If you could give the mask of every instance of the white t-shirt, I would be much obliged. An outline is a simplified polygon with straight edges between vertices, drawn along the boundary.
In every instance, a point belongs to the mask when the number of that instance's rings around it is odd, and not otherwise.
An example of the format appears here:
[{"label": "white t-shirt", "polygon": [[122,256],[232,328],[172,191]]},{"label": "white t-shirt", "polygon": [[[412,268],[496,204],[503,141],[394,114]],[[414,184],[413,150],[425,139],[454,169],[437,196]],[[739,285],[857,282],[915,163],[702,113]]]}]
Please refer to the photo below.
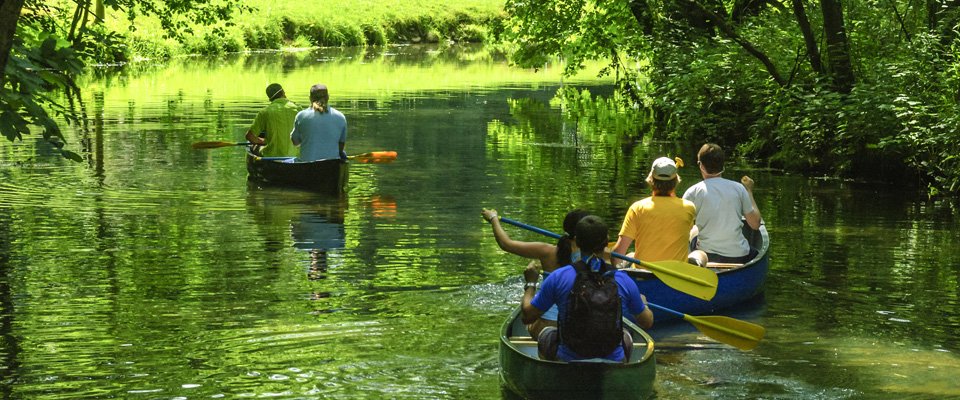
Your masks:
[{"label": "white t-shirt", "polygon": [[742,233],[742,217],[754,210],[749,194],[746,189],[741,183],[719,177],[706,179],[687,189],[682,198],[692,202],[696,205],[697,215],[695,221],[699,231],[698,242],[698,248],[706,252],[731,257],[739,257],[747,255],[750,250],[749,244]]}]

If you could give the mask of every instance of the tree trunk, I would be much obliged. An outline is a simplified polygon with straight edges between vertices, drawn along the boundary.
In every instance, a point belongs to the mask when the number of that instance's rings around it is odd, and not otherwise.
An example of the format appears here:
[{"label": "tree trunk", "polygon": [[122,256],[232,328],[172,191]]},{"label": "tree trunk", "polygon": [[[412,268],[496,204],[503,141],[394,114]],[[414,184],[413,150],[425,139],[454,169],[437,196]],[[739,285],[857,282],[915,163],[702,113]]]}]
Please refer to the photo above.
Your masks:
[{"label": "tree trunk", "polygon": [[642,32],[646,35],[652,35],[654,31],[653,28],[653,20],[652,13],[649,6],[645,0],[630,0],[629,5],[630,9],[635,19],[641,27]]},{"label": "tree trunk", "polygon": [[833,79],[834,89],[841,93],[849,93],[852,89],[855,82],[855,75],[853,71],[850,56],[848,39],[846,35],[842,9],[840,0],[820,0],[823,17],[823,22],[827,49],[829,70]]},{"label": "tree trunk", "polygon": [[803,6],[803,0],[793,0],[793,11],[805,41],[809,61],[812,69],[819,75],[825,74],[822,64],[821,54],[817,44],[817,40],[813,32],[807,15]]},{"label": "tree trunk", "polygon": [[105,9],[103,0],[95,0],[95,11],[96,23],[103,24],[105,20]]},{"label": "tree trunk", "polygon": [[937,28],[939,20],[939,16],[940,0],[926,0],[927,21],[928,29],[931,31],[935,31]]},{"label": "tree trunk", "polygon": [[0,0],[0,89],[2,89],[5,83],[5,70],[13,44],[13,41],[18,21],[24,2],[24,0]]}]

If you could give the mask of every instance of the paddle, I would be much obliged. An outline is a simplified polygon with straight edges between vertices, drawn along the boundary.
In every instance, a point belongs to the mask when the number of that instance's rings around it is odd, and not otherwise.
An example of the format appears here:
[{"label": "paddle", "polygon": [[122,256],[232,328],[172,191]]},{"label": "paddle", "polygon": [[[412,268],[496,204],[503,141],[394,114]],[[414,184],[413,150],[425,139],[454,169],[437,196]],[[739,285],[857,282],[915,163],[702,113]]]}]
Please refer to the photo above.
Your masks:
[{"label": "paddle", "polygon": [[241,146],[250,145],[250,142],[237,142],[239,143],[220,141],[211,141],[207,142],[198,142],[192,144],[192,148],[197,149],[209,149],[225,147],[234,146]]},{"label": "paddle", "polygon": [[347,156],[350,159],[360,163],[388,163],[397,159],[397,151],[373,151],[375,152],[370,152]]},{"label": "paddle", "polygon": [[[397,159],[397,151],[375,151],[374,152],[370,152],[347,156],[349,159],[359,163],[388,163]],[[254,157],[258,160],[275,161],[281,161],[292,160],[296,157]]]},{"label": "paddle", "polygon": [[[398,154],[394,151],[375,151],[348,156],[349,159],[362,163],[388,163],[396,160]],[[250,142],[243,142],[210,141],[206,142],[199,142],[191,144],[193,149],[209,149],[236,146],[241,146],[250,145]],[[289,157],[263,157],[259,159],[270,160],[281,160]]]},{"label": "paddle", "polygon": [[[682,292],[708,301],[713,298],[716,293],[718,282],[718,277],[713,271],[680,261],[671,260],[652,262],[641,261],[618,253],[612,252],[613,256],[645,267],[668,286]],[[561,238],[559,234],[503,217],[500,217],[500,221],[557,239]]]},{"label": "paddle", "polygon": [[728,317],[720,316],[693,316],[676,311],[648,302],[647,305],[653,308],[681,317],[692,324],[703,334],[715,340],[743,350],[751,350],[756,347],[765,334],[765,330],[762,326]]}]

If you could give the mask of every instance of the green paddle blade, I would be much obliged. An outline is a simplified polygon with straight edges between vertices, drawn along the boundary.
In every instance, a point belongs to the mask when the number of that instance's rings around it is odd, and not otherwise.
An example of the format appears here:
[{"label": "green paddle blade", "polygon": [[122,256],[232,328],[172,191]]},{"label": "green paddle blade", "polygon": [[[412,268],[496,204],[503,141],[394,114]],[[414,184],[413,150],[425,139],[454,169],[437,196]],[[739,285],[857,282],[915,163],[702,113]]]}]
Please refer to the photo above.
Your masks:
[{"label": "green paddle blade", "polygon": [[[650,271],[668,286],[682,292],[707,301],[711,300],[716,294],[718,282],[718,277],[716,273],[708,269],[693,265],[686,262],[673,260],[650,262],[636,260],[629,257],[619,257],[631,262],[638,263]],[[620,255],[614,252],[615,257]]]},{"label": "green paddle blade", "polygon": [[720,342],[736,347],[742,350],[751,350],[756,347],[765,335],[765,330],[762,326],[736,319],[722,316],[698,316],[696,317],[684,314],[683,318],[695,326],[700,332],[709,337]]},{"label": "green paddle blade", "polygon": [[236,143],[232,142],[218,141],[212,141],[208,142],[197,142],[192,144],[192,148],[197,149],[209,149],[226,147],[231,146],[247,145],[250,143],[244,142]]}]

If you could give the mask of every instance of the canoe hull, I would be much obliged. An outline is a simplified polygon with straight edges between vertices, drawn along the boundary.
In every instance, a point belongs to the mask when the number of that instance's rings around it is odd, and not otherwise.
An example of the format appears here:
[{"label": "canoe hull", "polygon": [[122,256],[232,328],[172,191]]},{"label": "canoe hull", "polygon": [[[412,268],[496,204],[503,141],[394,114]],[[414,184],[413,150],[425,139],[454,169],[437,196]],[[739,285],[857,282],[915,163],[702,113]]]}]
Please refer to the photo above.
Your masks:
[{"label": "canoe hull", "polygon": [[264,184],[291,187],[327,193],[339,193],[345,189],[349,175],[349,163],[342,162],[338,159],[316,161],[312,162],[301,162],[287,163],[276,160],[265,160],[257,157],[248,151],[246,158],[248,175],[249,180]]},{"label": "canoe hull", "polygon": [[[747,301],[761,293],[769,268],[769,237],[765,226],[761,225],[761,229],[756,231],[744,226],[744,232],[752,247],[758,250],[758,255],[750,262],[736,268],[717,269],[718,281],[717,292],[713,299],[707,301],[688,295],[669,287],[651,273],[637,270],[626,270],[633,277],[640,291],[651,302],[662,305],[682,313],[693,315],[701,315],[712,314],[719,310]],[[678,317],[654,309],[655,320],[660,322]]]},{"label": "canoe hull", "polygon": [[634,350],[629,363],[568,363],[542,360],[537,357],[536,344],[520,321],[518,308],[511,315],[501,329],[499,354],[501,383],[506,390],[527,399],[600,399],[605,398],[628,399],[648,399],[652,393],[655,376],[655,362],[653,340],[648,334],[635,325],[625,320],[625,328],[629,329],[634,339]]}]

